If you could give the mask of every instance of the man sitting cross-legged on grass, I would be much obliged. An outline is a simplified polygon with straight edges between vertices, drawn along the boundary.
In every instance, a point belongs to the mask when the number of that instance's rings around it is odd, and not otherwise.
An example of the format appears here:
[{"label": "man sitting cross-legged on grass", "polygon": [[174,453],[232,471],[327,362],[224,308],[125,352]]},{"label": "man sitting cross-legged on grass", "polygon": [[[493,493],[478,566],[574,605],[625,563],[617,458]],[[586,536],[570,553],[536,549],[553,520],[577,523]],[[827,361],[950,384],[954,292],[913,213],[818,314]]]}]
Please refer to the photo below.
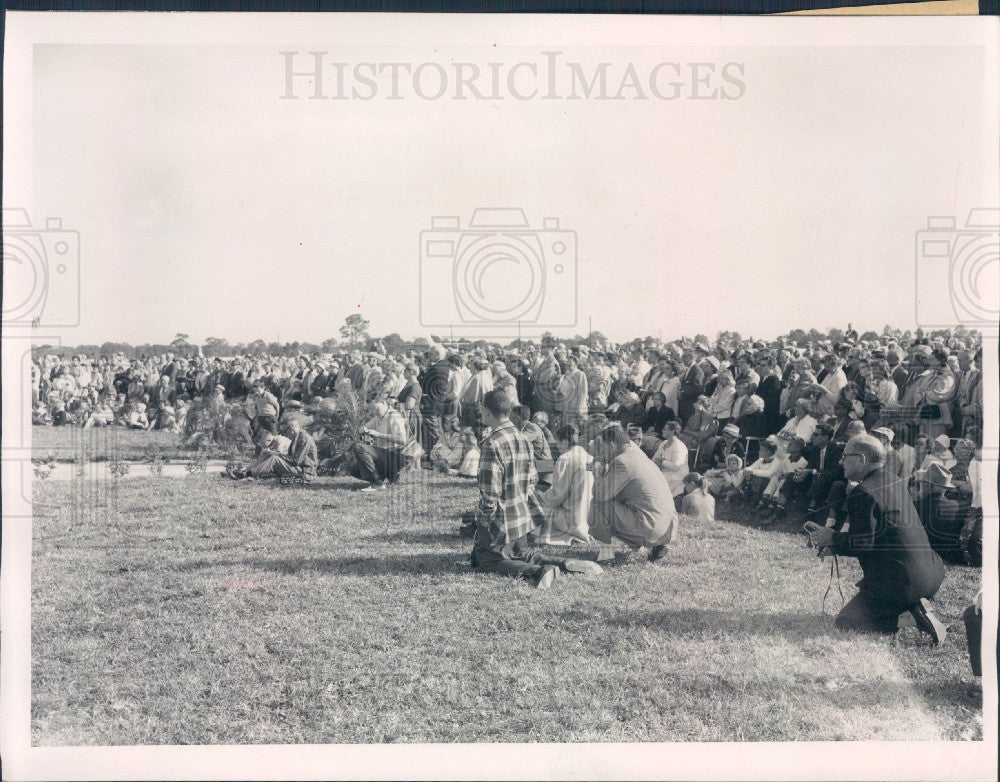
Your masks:
[{"label": "man sitting cross-legged on grass", "polygon": [[477,570],[523,579],[531,579],[539,589],[548,588],[560,572],[600,573],[602,568],[597,563],[543,556],[528,542],[528,535],[543,516],[534,494],[537,477],[530,445],[510,420],[511,400],[503,390],[494,390],[484,394],[482,411],[483,421],[492,431],[482,440],[478,480],[480,498],[475,514],[475,529],[471,562]]},{"label": "man sitting cross-legged on grass", "polygon": [[392,408],[383,400],[378,400],[374,406],[375,415],[365,425],[361,431],[362,440],[353,444],[351,450],[352,462],[349,466],[349,472],[355,477],[368,482],[369,485],[361,489],[362,492],[373,492],[397,481],[403,466],[403,452],[407,439],[406,423],[401,414]]},{"label": "man sitting cross-legged on grass", "polygon": [[810,538],[821,554],[828,550],[840,555],[857,557],[863,573],[858,594],[847,603],[835,619],[836,628],[891,634],[898,629],[900,615],[909,611],[920,630],[929,634],[936,645],[944,641],[946,628],[930,609],[929,599],[937,593],[945,574],[943,562],[933,549],[903,482],[884,471],[885,447],[872,435],[859,435],[848,441],[842,458],[846,480],[858,482],[846,497],[849,531],[837,532],[828,527],[818,527],[810,533]]},{"label": "man sitting cross-legged on grass", "polygon": [[317,458],[317,446],[311,435],[303,429],[299,420],[293,419],[288,422],[287,429],[290,436],[274,435],[262,447],[260,453],[248,467],[230,466],[226,468],[226,476],[235,479],[252,478],[256,479],[277,478],[290,478],[310,480],[316,476]]},{"label": "man sitting cross-legged on grass", "polygon": [[657,467],[628,436],[619,424],[614,424],[605,428],[590,445],[596,461],[589,466],[595,473],[595,479],[590,528],[591,535],[605,543],[610,543],[612,535],[622,540],[634,551],[644,546],[650,547],[649,560],[656,561],[666,556],[668,544],[672,538],[677,516],[672,491],[663,474]]}]

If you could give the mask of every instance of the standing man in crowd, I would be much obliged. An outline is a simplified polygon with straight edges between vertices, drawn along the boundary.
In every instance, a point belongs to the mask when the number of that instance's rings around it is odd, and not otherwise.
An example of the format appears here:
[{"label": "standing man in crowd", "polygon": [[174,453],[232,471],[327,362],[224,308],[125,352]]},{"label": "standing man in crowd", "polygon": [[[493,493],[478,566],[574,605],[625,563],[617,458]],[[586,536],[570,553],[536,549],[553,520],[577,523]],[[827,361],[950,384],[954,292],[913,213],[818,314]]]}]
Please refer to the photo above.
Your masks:
[{"label": "standing man in crowd", "polygon": [[255,442],[262,443],[267,436],[273,437],[278,434],[277,424],[279,412],[279,404],[277,398],[265,388],[265,382],[263,378],[259,378],[253,381],[253,391],[246,399],[246,409],[251,421]]},{"label": "standing man in crowd", "polygon": [[704,373],[698,364],[694,362],[694,354],[689,351],[684,351],[681,358],[684,369],[681,379],[678,401],[678,407],[677,414],[679,419],[686,422],[693,414],[695,403],[704,390]]},{"label": "standing man in crowd", "polygon": [[565,360],[565,371],[559,382],[557,398],[558,407],[562,417],[561,424],[566,425],[571,423],[580,424],[587,415],[589,398],[587,377],[583,371],[579,369],[577,357],[569,356]]},{"label": "standing man in crowd", "polygon": [[931,610],[929,601],[938,591],[945,574],[943,562],[931,547],[920,519],[903,485],[884,471],[885,449],[878,439],[870,435],[858,435],[847,443],[842,459],[846,480],[858,482],[846,498],[849,527],[847,531],[835,532],[829,527],[819,528],[809,535],[821,554],[825,549],[839,555],[857,557],[864,576],[858,593],[844,607],[834,621],[837,628],[891,634],[898,629],[899,616],[907,611],[911,613],[919,629],[929,634],[935,644],[943,643],[947,629]]}]

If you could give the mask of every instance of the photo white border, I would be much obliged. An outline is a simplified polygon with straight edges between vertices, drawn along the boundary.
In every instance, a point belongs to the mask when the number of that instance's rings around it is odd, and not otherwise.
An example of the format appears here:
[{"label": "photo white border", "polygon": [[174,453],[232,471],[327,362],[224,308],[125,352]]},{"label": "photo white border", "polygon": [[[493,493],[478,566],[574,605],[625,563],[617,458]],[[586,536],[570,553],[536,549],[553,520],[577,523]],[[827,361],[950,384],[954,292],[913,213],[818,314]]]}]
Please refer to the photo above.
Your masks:
[{"label": "photo white border", "polygon": [[[6,779],[378,779],[724,779],[795,780],[996,779],[997,770],[997,674],[988,657],[984,662],[984,734],[981,742],[688,743],[638,744],[309,745],[88,747],[32,747],[30,743],[30,598],[31,506],[18,488],[30,477],[30,451],[9,449],[11,415],[27,416],[30,388],[10,346],[20,344],[16,332],[5,330],[3,358],[4,418],[2,571],[0,575],[0,710],[0,749]],[[993,87],[997,87],[1000,19],[979,17],[893,18],[572,16],[515,15],[327,15],[179,13],[66,13],[6,12],[4,87],[4,204],[32,204],[32,48],[35,43],[242,45],[307,46],[369,43],[391,45],[438,44],[445,35],[449,43],[523,45],[690,45],[693,40],[706,46],[982,46],[993,53]],[[983,376],[987,465],[983,488],[987,520],[997,518],[998,397],[996,335],[985,339]],[[997,528],[987,529],[984,560],[984,639],[997,638]]]}]

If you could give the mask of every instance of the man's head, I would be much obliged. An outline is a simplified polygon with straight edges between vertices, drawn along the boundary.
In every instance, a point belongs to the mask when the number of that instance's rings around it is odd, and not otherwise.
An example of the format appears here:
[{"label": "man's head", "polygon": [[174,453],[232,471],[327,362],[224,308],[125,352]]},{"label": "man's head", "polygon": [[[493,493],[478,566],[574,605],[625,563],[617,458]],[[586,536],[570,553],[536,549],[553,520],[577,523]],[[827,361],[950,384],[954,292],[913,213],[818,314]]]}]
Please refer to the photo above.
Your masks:
[{"label": "man's head", "polygon": [[622,428],[620,424],[615,423],[603,429],[597,439],[597,446],[599,450],[599,456],[605,461],[610,461],[625,451],[631,443],[631,441],[626,431]]},{"label": "man's head", "polygon": [[488,426],[493,427],[501,422],[509,419],[512,408],[512,403],[508,394],[504,391],[500,389],[495,389],[486,393],[483,398],[483,414],[484,422]]},{"label": "man's head", "polygon": [[960,369],[964,372],[971,368],[973,361],[973,355],[971,351],[966,349],[959,352],[957,357]]},{"label": "man's head", "polygon": [[828,426],[824,424],[820,424],[814,430],[811,439],[812,444],[819,448],[824,448],[828,446],[832,438],[832,429]]},{"label": "man's head", "polygon": [[531,420],[538,425],[542,427],[546,427],[549,422],[549,418],[548,414],[544,411],[536,411],[532,416]]},{"label": "man's head", "polygon": [[735,424],[730,423],[725,425],[722,430],[721,435],[724,441],[725,441],[730,445],[738,439],[740,432],[739,427]]},{"label": "man's head", "polygon": [[855,420],[848,423],[845,433],[848,439],[862,435],[867,434],[867,432],[863,421]]},{"label": "man's head", "polygon": [[529,407],[525,405],[519,405],[512,408],[510,415],[510,418],[515,425],[520,426],[525,422],[531,420],[531,411]]},{"label": "man's head", "polygon": [[579,444],[581,435],[579,427],[573,424],[569,424],[563,426],[558,429],[555,436],[560,449],[565,452],[567,450]]},{"label": "man's head", "polygon": [[848,480],[861,481],[869,474],[882,466],[886,455],[885,446],[874,436],[867,434],[861,434],[851,438],[847,443],[842,458],[845,476]]},{"label": "man's head", "polygon": [[871,434],[881,442],[887,451],[890,447],[895,435],[892,430],[887,427],[877,427],[872,430]]}]

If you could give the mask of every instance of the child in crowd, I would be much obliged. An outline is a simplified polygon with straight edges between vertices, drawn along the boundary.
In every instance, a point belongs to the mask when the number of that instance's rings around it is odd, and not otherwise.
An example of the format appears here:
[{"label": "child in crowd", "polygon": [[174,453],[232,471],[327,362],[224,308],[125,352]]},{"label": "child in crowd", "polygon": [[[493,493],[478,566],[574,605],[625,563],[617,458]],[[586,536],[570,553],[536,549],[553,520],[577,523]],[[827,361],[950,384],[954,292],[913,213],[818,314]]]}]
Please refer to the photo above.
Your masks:
[{"label": "child in crowd", "polygon": [[779,446],[777,440],[773,435],[760,443],[760,457],[745,470],[745,477],[741,493],[744,504],[752,504],[760,501],[771,479],[781,471],[784,462],[776,457]]},{"label": "child in crowd", "polygon": [[704,476],[709,490],[721,503],[726,503],[734,499],[739,495],[744,479],[744,466],[743,459],[735,454],[731,454],[726,457],[724,468],[717,468],[707,471]]},{"label": "child in crowd", "polygon": [[457,474],[461,477],[475,479],[478,475],[480,456],[480,451],[474,430],[470,427],[463,427],[461,431],[461,441],[463,452]]},{"label": "child in crowd", "polygon": [[778,459],[781,464],[779,471],[771,478],[765,490],[759,507],[766,512],[765,523],[784,516],[786,507],[789,497],[796,485],[795,480],[796,475],[803,475],[808,466],[808,462],[804,456],[805,442],[797,436],[788,441],[786,454]]},{"label": "child in crowd", "polygon": [[681,514],[693,517],[698,520],[709,521],[714,521],[715,499],[706,489],[703,477],[697,473],[691,472],[683,480],[684,494],[681,505]]}]

